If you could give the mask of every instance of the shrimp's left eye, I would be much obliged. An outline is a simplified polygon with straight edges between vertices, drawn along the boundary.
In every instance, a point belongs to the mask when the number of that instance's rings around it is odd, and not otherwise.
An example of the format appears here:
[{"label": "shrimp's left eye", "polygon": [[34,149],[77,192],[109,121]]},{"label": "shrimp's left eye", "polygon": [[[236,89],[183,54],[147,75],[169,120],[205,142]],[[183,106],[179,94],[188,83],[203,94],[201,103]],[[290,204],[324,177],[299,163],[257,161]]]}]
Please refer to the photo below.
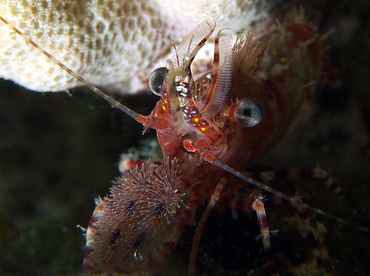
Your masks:
[{"label": "shrimp's left eye", "polygon": [[238,121],[242,126],[247,127],[253,127],[259,124],[262,120],[264,111],[261,102],[254,98],[246,98],[242,100],[241,100],[238,106],[236,116]]},{"label": "shrimp's left eye", "polygon": [[149,78],[149,87],[150,89],[155,95],[160,96],[162,91],[163,84],[165,80],[167,72],[168,71],[166,67],[159,67],[152,72]]}]

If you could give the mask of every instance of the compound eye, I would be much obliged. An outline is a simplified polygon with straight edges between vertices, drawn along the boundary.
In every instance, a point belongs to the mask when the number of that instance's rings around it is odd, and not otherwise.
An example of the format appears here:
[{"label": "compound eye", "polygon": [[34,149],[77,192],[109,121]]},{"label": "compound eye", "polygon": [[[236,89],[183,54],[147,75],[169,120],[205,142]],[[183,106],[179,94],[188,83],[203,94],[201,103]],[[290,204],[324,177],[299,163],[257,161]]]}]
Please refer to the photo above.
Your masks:
[{"label": "compound eye", "polygon": [[165,67],[159,67],[152,72],[149,78],[149,87],[150,89],[155,95],[160,96],[162,91],[164,81],[165,81],[166,76],[167,72],[167,68]]},{"label": "compound eye", "polygon": [[236,116],[238,121],[242,126],[247,127],[253,127],[259,124],[262,120],[264,111],[261,102],[254,98],[246,98],[242,100],[241,100],[238,106],[237,110],[237,114]]}]

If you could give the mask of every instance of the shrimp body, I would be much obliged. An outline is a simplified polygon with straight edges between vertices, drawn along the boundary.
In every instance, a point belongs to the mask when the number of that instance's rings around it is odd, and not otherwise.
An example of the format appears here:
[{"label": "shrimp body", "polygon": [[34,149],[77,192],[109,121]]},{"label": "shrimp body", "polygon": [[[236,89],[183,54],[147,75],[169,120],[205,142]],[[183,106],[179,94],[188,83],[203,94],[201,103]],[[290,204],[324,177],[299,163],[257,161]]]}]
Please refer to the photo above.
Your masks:
[{"label": "shrimp body", "polygon": [[[96,207],[88,228],[84,268],[88,271],[131,271],[143,266],[151,270],[171,253],[185,226],[193,220],[202,200],[202,195],[213,199],[216,192],[221,201],[229,202],[229,198],[234,198],[236,192],[242,190],[252,194],[254,189],[241,185],[241,180],[212,163],[216,160],[237,170],[243,170],[274,144],[289,128],[304,109],[304,104],[311,99],[320,74],[323,49],[320,39],[313,27],[303,21],[302,17],[297,16],[281,24],[272,24],[262,33],[249,32],[238,37],[233,47],[230,34],[223,30],[216,34],[213,62],[197,79],[193,79],[191,66],[197,66],[194,59],[214,31],[215,23],[210,19],[203,22],[181,42],[174,57],[168,61],[168,68],[159,68],[152,78],[161,84],[154,89],[161,93],[161,98],[149,116],[143,116],[138,119],[147,128],[154,128],[165,157],[160,166],[145,162],[141,169],[136,168],[125,173],[114,185],[109,196],[104,198]],[[161,174],[164,170],[169,174],[168,183],[172,183],[160,199],[156,197],[161,209],[172,210],[164,212],[161,217],[154,220],[152,215],[144,215],[153,197],[149,191],[164,188]],[[131,185],[135,178],[148,179],[154,178],[152,182]],[[170,193],[172,198],[171,208],[165,203]],[[244,208],[249,211],[256,211],[259,207]],[[134,205],[144,205],[135,211]],[[127,193],[136,194],[133,199]],[[145,172],[153,168],[153,173]],[[226,188],[220,193],[226,182]]]}]

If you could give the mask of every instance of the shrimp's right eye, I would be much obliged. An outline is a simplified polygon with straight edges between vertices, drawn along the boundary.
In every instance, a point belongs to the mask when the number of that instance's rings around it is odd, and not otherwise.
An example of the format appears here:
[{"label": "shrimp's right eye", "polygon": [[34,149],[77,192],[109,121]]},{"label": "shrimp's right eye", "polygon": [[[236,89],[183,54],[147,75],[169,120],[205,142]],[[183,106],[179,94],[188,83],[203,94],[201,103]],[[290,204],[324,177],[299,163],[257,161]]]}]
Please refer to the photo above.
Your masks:
[{"label": "shrimp's right eye", "polygon": [[150,89],[155,95],[160,96],[162,92],[163,86],[164,80],[165,82],[166,75],[168,71],[166,67],[159,67],[152,72],[149,78],[149,87]]}]

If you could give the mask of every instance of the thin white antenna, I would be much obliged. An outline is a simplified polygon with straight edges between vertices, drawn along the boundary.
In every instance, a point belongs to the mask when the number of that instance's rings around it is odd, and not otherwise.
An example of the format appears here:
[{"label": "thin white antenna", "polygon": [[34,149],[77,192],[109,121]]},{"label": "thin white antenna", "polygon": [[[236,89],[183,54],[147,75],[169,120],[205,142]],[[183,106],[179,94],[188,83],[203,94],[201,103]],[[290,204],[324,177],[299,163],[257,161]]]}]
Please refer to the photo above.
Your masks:
[{"label": "thin white antenna", "polygon": [[38,50],[48,58],[55,63],[64,70],[82,83],[88,87],[95,93],[107,101],[111,106],[120,110],[137,121],[143,123],[144,116],[136,112],[114,99],[106,93],[99,89],[76,73],[63,64],[46,51],[33,41],[30,38],[15,27],[8,21],[1,16],[0,15],[0,20],[10,27],[14,31],[17,33],[30,44]]}]

